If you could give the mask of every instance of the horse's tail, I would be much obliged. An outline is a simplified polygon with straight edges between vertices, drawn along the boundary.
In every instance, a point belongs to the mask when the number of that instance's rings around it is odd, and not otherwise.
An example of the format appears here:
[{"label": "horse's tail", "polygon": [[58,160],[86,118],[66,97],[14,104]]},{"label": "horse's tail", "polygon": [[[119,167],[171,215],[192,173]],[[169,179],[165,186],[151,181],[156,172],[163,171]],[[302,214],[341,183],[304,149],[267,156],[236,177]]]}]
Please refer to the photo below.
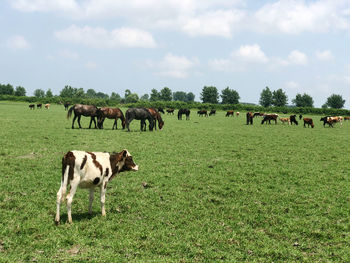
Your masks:
[{"label": "horse's tail", "polygon": [[69,119],[70,118],[75,107],[75,105],[73,105],[68,111],[67,115],[67,119]]}]

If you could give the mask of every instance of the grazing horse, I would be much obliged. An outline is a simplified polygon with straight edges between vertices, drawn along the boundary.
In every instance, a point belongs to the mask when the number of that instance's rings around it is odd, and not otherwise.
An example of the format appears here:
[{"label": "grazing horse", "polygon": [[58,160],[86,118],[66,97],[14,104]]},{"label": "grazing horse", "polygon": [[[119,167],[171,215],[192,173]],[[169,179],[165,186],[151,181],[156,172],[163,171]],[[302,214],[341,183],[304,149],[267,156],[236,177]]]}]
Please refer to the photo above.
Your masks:
[{"label": "grazing horse", "polygon": [[164,125],[164,122],[161,117],[161,116],[158,111],[154,108],[148,108],[148,110],[154,119],[154,126],[156,131],[157,122],[158,120],[158,126],[161,131]]},{"label": "grazing horse", "polygon": [[158,112],[160,112],[164,114],[165,114],[164,109],[160,107],[158,107]]},{"label": "grazing horse", "polygon": [[233,118],[234,114],[234,111],[233,110],[229,110],[229,112],[228,110],[225,116],[226,117],[232,116]]},{"label": "grazing horse", "polygon": [[197,114],[200,116],[204,116],[203,115],[206,117],[208,117],[208,115],[207,110],[200,110],[196,112],[198,113]]},{"label": "grazing horse", "polygon": [[69,110],[68,109],[70,105],[70,102],[65,102],[64,104],[65,110]]},{"label": "grazing horse", "polygon": [[38,104],[37,105],[37,109],[41,108],[40,109],[42,108],[42,104],[40,103]]},{"label": "grazing horse", "polygon": [[216,114],[216,110],[214,109],[212,109],[209,114],[209,116],[214,115]]},{"label": "grazing horse", "polygon": [[73,111],[74,111],[74,117],[72,123],[72,129],[74,129],[74,123],[76,118],[78,118],[79,129],[80,128],[82,128],[80,122],[81,117],[82,115],[86,117],[91,117],[90,121],[89,130],[91,127],[92,121],[94,121],[95,127],[97,129],[95,117],[97,117],[97,112],[98,108],[97,107],[93,105],[89,105],[75,104],[69,109],[67,114],[67,118],[68,120],[71,116]]},{"label": "grazing horse", "polygon": [[265,121],[267,123],[268,120],[269,124],[271,124],[271,120],[274,120],[276,125],[277,123],[278,114],[266,114],[265,113],[264,118],[261,123],[262,124],[264,124]]},{"label": "grazing horse", "polygon": [[142,131],[146,131],[146,124],[145,120],[147,119],[149,122],[149,130],[152,131],[153,131],[154,121],[154,119],[148,110],[149,109],[143,108],[129,108],[126,112],[125,117],[126,115],[126,126],[128,130],[129,131],[130,131],[129,127],[130,123],[133,119],[140,120],[141,124],[141,126],[140,130]]},{"label": "grazing horse", "polygon": [[123,113],[119,108],[115,108],[103,107],[97,110],[98,122],[98,127],[101,129],[103,129],[103,125],[105,118],[112,119],[114,119],[114,123],[112,127],[112,131],[114,129],[114,125],[117,130],[117,120],[120,119],[121,119],[121,121],[123,129],[125,129],[125,118]]},{"label": "grazing horse", "polygon": [[311,125],[312,128],[314,128],[314,124],[312,119],[310,118],[303,118],[304,124],[304,128],[305,128],[307,123],[308,127]]},{"label": "grazing horse", "polygon": [[178,120],[182,120],[182,115],[185,114],[186,116],[186,120],[189,120],[190,112],[190,110],[188,109],[179,109],[178,114]]},{"label": "grazing horse", "polygon": [[171,114],[174,115],[174,109],[166,109],[167,113],[167,114]]},{"label": "grazing horse", "polygon": [[35,104],[31,104],[30,103],[29,108],[34,110],[35,108]]}]

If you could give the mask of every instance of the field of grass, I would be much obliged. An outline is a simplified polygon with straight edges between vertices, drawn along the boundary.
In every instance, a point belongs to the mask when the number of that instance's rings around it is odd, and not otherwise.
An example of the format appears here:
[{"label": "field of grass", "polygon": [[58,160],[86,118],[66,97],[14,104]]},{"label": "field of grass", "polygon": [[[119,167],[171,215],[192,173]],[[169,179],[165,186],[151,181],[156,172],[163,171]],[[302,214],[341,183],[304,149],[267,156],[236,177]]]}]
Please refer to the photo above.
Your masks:
[{"label": "field of grass", "polygon": [[[260,118],[255,118],[253,127],[245,125],[245,116],[226,118],[224,111],[208,118],[196,116],[193,109],[190,121],[178,121],[175,115],[163,115],[165,122],[163,131],[139,132],[139,121],[133,121],[131,125],[132,132],[111,130],[113,120],[106,120],[104,130],[86,129],[89,123],[88,118],[82,118],[83,129],[70,129],[72,119],[67,120],[63,105],[54,105],[49,109],[30,111],[27,104],[0,101],[0,262],[245,262],[350,262],[350,175],[349,149],[350,141],[350,123],[345,122],[343,127],[324,128],[319,121],[320,116],[313,116],[316,125],[315,129],[284,125],[260,125]],[[56,194],[60,186],[61,172],[61,157],[70,150],[105,151],[120,151],[127,148],[140,168],[138,172],[127,172],[117,177],[108,185],[106,197],[106,217],[102,218],[98,193],[94,202],[92,215],[88,214],[88,191],[78,190],[72,205],[73,224],[67,224],[66,205],[61,206],[61,225],[55,227]]]}]

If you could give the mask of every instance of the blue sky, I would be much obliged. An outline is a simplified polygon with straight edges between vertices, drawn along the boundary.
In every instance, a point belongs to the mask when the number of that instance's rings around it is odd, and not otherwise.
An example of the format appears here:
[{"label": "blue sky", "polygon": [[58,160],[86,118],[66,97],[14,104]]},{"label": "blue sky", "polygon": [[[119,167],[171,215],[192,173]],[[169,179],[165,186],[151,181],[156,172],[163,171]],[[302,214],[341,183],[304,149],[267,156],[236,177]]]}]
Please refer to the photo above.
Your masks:
[{"label": "blue sky", "polygon": [[122,95],[127,88],[141,96],[154,88],[160,90],[167,85],[172,91],[194,92],[198,102],[203,86],[214,85],[220,91],[227,87],[237,90],[241,97],[240,101],[258,103],[261,91],[267,86],[272,90],[283,89],[287,94],[289,104],[297,93],[306,93],[314,97],[315,107],[320,107],[332,93],[341,94],[346,101],[345,107],[350,109],[350,0],[322,0],[316,1],[296,0],[264,1],[242,0],[128,0],[2,0],[0,4],[0,83],[24,86],[30,96],[35,89],[52,90],[55,95],[66,85],[108,93],[116,92]]}]

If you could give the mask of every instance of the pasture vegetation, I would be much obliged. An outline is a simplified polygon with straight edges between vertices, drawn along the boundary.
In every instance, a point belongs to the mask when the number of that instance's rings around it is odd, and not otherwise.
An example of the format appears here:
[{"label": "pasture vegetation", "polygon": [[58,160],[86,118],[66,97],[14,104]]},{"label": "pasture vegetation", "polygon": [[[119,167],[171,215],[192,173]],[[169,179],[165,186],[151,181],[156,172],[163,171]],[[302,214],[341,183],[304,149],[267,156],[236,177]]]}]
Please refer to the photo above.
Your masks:
[{"label": "pasture vegetation", "polygon": [[[132,132],[111,130],[114,121],[106,120],[104,130],[86,129],[90,119],[82,118],[83,129],[71,129],[71,119],[67,120],[63,105],[54,105],[49,109],[29,111],[28,104],[1,101],[0,106],[0,262],[62,262],[214,262],[218,261],[235,262],[350,262],[350,234],[349,230],[350,186],[349,169],[350,123],[345,122],[341,129],[338,123],[335,128],[324,128],[319,121],[320,116],[314,116],[315,129],[284,125],[260,125],[260,118],[255,118],[253,127],[245,125],[245,116],[235,117],[225,117],[222,111],[208,118],[195,116],[196,110],[192,110],[190,121],[178,121],[175,115],[163,115],[165,126],[163,131],[139,132],[139,120],[131,123]],[[67,224],[66,205],[61,206],[62,221],[60,226],[54,226],[57,192],[60,185],[62,156],[69,150],[106,151],[119,151],[127,148],[140,168],[138,172],[128,172],[117,177],[108,185],[106,197],[106,219],[101,216],[99,197],[97,193],[93,207],[93,216],[88,214],[88,191],[78,190],[72,205],[73,225]]]}]

